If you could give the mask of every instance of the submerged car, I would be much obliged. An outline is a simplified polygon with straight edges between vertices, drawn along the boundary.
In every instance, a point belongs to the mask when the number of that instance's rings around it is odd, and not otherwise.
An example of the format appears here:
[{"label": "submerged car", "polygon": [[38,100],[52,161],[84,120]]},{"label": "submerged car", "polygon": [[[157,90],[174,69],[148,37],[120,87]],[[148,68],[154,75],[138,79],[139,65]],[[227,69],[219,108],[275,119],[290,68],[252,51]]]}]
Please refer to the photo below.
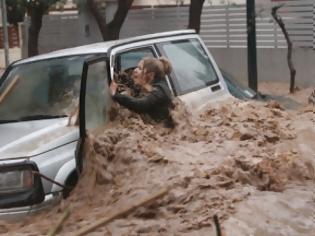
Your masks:
[{"label": "submerged car", "polygon": [[136,66],[143,57],[156,57],[165,56],[172,62],[173,70],[167,81],[172,93],[186,103],[189,107],[197,109],[201,107],[209,101],[216,101],[225,99],[231,96],[218,67],[211,55],[198,35],[193,30],[183,30],[154,34],[122,40],[105,42],[57,51],[18,61],[9,66],[0,80],[0,215],[5,217],[39,210],[62,195],[66,195],[77,180],[79,172],[82,168],[82,149],[87,133],[105,125],[108,120],[108,111],[111,105],[111,98],[109,94],[108,87],[116,71],[125,71]]}]

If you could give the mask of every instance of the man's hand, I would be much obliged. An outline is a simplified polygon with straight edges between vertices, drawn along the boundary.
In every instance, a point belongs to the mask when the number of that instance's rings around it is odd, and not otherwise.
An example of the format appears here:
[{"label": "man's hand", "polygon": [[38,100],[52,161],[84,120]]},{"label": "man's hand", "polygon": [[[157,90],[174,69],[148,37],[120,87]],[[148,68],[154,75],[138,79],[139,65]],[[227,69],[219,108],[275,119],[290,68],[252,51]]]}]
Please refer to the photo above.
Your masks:
[{"label": "man's hand", "polygon": [[118,86],[116,82],[112,81],[110,85],[110,91],[112,96],[114,96],[116,94]]}]

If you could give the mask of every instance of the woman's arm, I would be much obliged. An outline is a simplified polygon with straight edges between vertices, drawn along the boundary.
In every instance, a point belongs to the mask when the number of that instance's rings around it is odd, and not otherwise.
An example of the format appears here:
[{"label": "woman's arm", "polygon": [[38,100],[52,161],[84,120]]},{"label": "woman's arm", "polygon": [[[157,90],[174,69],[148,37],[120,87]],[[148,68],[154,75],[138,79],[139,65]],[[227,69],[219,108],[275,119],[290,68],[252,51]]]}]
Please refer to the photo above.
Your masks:
[{"label": "woman's arm", "polygon": [[113,94],[113,99],[121,105],[135,112],[140,113],[145,113],[149,111],[155,109],[153,108],[168,101],[167,95],[166,97],[165,95],[161,89],[157,88],[145,96],[140,98],[136,98],[121,94],[117,93],[116,92],[114,96]]}]

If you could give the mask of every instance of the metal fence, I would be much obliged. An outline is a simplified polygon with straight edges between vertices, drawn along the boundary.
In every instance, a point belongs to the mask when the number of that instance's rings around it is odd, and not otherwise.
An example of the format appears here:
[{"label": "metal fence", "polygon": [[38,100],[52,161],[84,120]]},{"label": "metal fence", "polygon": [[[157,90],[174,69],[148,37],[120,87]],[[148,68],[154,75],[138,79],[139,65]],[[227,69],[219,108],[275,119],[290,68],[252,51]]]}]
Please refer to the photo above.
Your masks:
[{"label": "metal fence", "polygon": [[[201,29],[200,33],[207,46],[211,48],[243,48],[247,47],[246,20],[246,5],[229,5],[227,6],[204,6],[201,18]],[[188,6],[177,6],[177,7],[132,9],[129,13],[121,32],[121,37],[126,37],[169,30],[174,30],[186,28],[188,23]],[[286,5],[279,10],[279,14],[282,18],[284,22],[295,47],[300,47],[315,48],[315,0],[283,0],[280,2]],[[286,42],[280,28],[273,20],[271,14],[271,5],[270,3],[269,8],[261,9],[256,9],[257,48],[281,48],[286,47]],[[274,5],[279,3],[272,3]]]},{"label": "metal fence", "polygon": [[[205,41],[208,47],[238,48],[247,47],[246,20],[246,5],[240,5],[238,6],[230,6],[204,7],[202,15],[201,26],[201,35]],[[286,4],[279,10],[278,14],[282,17],[294,46],[299,47],[315,48],[315,0],[287,0],[280,2]],[[257,43],[257,47],[262,48],[279,48],[286,47],[286,42],[279,26],[276,24],[271,15],[271,7],[264,9],[256,9],[256,21]]]},{"label": "metal fence", "polygon": [[148,8],[148,7],[137,9],[131,9],[129,12],[121,30],[120,37],[123,38],[134,36],[159,32],[175,30],[183,29],[187,28],[189,7],[187,6],[179,6],[177,7],[156,7]]},{"label": "metal fence", "polygon": [[[230,6],[204,6],[201,18],[201,36],[209,48],[246,48],[247,44],[246,23],[246,6],[242,5]],[[39,40],[39,48],[41,53],[63,48],[85,44],[102,40],[96,24],[92,28],[92,24],[84,22],[78,14],[49,15],[45,16]],[[121,30],[120,37],[121,38],[165,31],[184,29],[188,27],[189,7],[187,6],[140,8],[130,10]],[[315,48],[315,0],[280,0],[287,5],[278,11],[285,23],[295,47]],[[282,33],[279,27],[274,21],[271,16],[271,4],[268,9],[256,9],[257,14],[256,18],[257,44],[257,48],[281,48],[286,47],[286,43]],[[29,26],[29,21],[25,20],[25,30]],[[25,34],[27,39],[27,30],[21,35]],[[23,45],[26,46],[26,38]]]}]

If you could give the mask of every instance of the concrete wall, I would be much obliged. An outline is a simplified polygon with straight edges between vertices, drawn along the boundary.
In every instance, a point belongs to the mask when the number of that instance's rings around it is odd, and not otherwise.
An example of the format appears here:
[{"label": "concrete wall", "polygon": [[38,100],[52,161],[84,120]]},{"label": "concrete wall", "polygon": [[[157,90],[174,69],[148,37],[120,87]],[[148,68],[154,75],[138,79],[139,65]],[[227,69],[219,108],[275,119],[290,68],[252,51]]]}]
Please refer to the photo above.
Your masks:
[{"label": "concrete wall", "polygon": [[[287,53],[287,49],[258,49],[257,52],[258,74],[258,81],[282,81],[289,82],[290,78],[290,72],[287,63],[286,57]],[[228,73],[232,75],[237,79],[247,85],[247,49],[220,48],[220,49],[211,48],[209,49],[219,66]],[[296,77],[296,85],[302,87],[311,86],[315,86],[315,50],[299,48],[295,48],[293,51],[293,62],[297,72]]]},{"label": "concrete wall", "polygon": [[[102,41],[102,37],[97,25],[94,19],[87,10],[81,14],[75,13],[63,15],[62,14],[50,15],[44,15],[43,20],[43,25],[40,32],[39,37],[38,49],[40,54],[56,50],[88,44]],[[23,33],[22,58],[27,58],[28,31],[29,23],[29,19],[26,19],[24,25],[22,29]]]},{"label": "concrete wall", "polygon": [[[10,48],[9,51],[9,59],[10,63],[17,60],[21,59],[21,48]],[[5,59],[4,50],[2,49],[0,49],[0,68],[1,70],[5,68]]]},{"label": "concrete wall", "polygon": [[40,53],[43,53],[55,50],[60,49],[77,46],[102,41],[102,38],[100,32],[94,19],[87,11],[85,14],[59,15],[48,15],[44,16],[43,22],[43,26],[40,33],[39,40],[39,49]]},{"label": "concrete wall", "polygon": [[[39,49],[41,53],[63,48],[76,46],[94,42],[103,41],[93,17],[86,11],[85,14],[55,15],[44,16],[44,21],[39,40]],[[182,29],[186,28],[188,15],[188,6],[175,8],[176,14],[174,14],[174,9],[156,9],[153,13],[151,9],[135,9],[130,12],[121,30],[121,38],[163,31]],[[258,56],[258,81],[289,81],[290,77],[286,59],[287,48],[261,48],[257,50]],[[247,48],[209,48],[221,68],[239,80],[247,84]],[[293,57],[295,66],[297,71],[296,82],[298,86],[315,86],[315,50],[299,48],[295,48]],[[108,10],[114,11],[115,5],[108,4]],[[113,17],[109,13],[107,17]]]}]

